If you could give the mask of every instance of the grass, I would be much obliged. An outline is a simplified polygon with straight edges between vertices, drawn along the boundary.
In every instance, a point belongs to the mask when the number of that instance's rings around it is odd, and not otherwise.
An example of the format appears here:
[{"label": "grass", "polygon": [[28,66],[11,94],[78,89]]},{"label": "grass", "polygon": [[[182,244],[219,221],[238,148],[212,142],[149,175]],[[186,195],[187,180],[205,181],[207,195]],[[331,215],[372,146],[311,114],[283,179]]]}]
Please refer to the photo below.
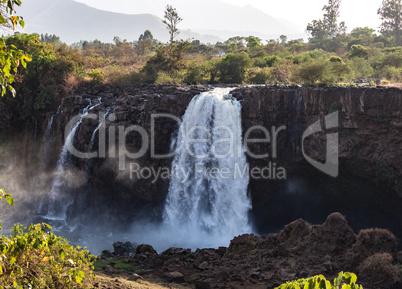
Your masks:
[{"label": "grass", "polygon": [[168,284],[158,281],[151,281],[153,280],[148,281],[144,280],[132,281],[128,281],[127,279],[130,275],[124,275],[116,277],[117,276],[110,277],[104,274],[99,272],[95,272],[96,277],[94,282],[99,284],[97,288],[101,288],[105,289],[107,288],[113,289],[117,288],[122,289],[188,289],[191,287],[186,287],[182,285],[174,284],[175,285]]},{"label": "grass", "polygon": [[103,269],[108,265],[110,265],[117,269],[125,271],[136,271],[137,267],[132,264],[131,265],[128,258],[121,259],[119,258],[110,258],[108,259],[97,259],[94,265],[96,270],[97,269]]}]

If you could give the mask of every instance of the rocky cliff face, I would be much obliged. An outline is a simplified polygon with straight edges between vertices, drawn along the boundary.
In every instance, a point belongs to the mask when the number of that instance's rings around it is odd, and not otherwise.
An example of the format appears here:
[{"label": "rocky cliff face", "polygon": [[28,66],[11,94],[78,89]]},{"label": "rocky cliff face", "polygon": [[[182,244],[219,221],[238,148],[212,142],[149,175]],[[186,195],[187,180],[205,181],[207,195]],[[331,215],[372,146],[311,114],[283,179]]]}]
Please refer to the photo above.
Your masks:
[{"label": "rocky cliff face", "polygon": [[[400,184],[402,172],[402,93],[401,89],[393,88],[311,88],[250,87],[235,90],[232,95],[242,102],[242,120],[245,133],[250,127],[261,126],[266,128],[271,132],[271,127],[287,126],[278,134],[277,141],[278,158],[272,158],[272,139],[270,144],[250,144],[250,150],[254,153],[269,153],[270,157],[258,160],[248,157],[251,166],[265,164],[269,161],[273,161],[292,171],[306,163],[302,153],[302,136],[308,127],[319,120],[322,129],[320,133],[316,133],[305,139],[305,151],[308,156],[317,161],[325,162],[326,150],[325,116],[332,112],[339,111],[339,129],[328,130],[327,133],[339,132],[339,155],[341,169],[348,170],[352,173],[369,178],[373,181],[384,183],[396,191],[401,191]],[[251,186],[258,187],[252,180]]]},{"label": "rocky cliff face", "polygon": [[[59,113],[50,112],[35,134],[24,133],[23,140],[18,136],[15,142],[23,157],[26,170],[44,180],[40,182],[26,181],[26,186],[37,186],[37,190],[50,191],[52,176],[64,142],[66,125],[73,117],[79,115],[91,100],[93,108],[90,112],[95,115],[94,119],[85,118],[75,134],[74,146],[80,152],[90,151],[90,141],[98,125],[100,113],[109,112],[104,128],[105,144],[105,157],[86,159],[74,157],[72,173],[77,179],[71,198],[76,201],[67,213],[72,218],[82,211],[89,222],[102,216],[114,216],[120,221],[130,221],[137,216],[143,214],[157,218],[165,198],[168,190],[169,180],[165,178],[139,178],[131,172],[132,166],[157,170],[171,165],[171,158],[152,158],[151,144],[153,140],[156,154],[167,154],[170,150],[171,139],[178,126],[176,121],[167,117],[156,118],[154,122],[154,138],[151,133],[152,114],[168,114],[181,118],[193,96],[209,88],[201,87],[148,86],[121,88],[83,86],[72,95],[63,99]],[[339,132],[340,175],[346,171],[368,179],[373,183],[382,184],[394,192],[399,192],[402,172],[402,114],[402,96],[400,88],[324,88],[268,87],[241,87],[233,91],[233,96],[241,101],[242,109],[243,135],[253,126],[267,127],[271,138],[270,143],[253,143],[249,145],[250,151],[256,154],[268,153],[269,157],[256,159],[248,155],[249,167],[264,167],[270,162],[286,169],[287,175],[302,173],[304,177],[322,178],[324,174],[315,169],[305,161],[302,152],[302,136],[307,127],[319,120],[325,129],[325,116],[339,109],[339,128],[329,132]],[[274,194],[278,186],[272,179],[250,179],[249,187],[255,209],[262,199]],[[305,139],[305,150],[307,155],[318,161],[324,162],[326,153],[326,133],[322,132]],[[145,140],[149,141],[148,148],[144,155],[134,160],[127,158],[124,171],[120,169],[119,149],[111,153],[112,143],[121,144],[123,138],[127,153],[137,153]],[[133,125],[144,128],[147,137],[143,139],[138,131],[126,132]],[[98,131],[91,151],[102,152]],[[277,157],[273,156],[273,126],[277,132],[276,143]],[[53,115],[54,123],[47,140],[45,133]],[[261,131],[255,130],[248,137],[261,137]],[[42,178],[45,172],[48,178]],[[287,127],[278,131],[281,126]]]}]

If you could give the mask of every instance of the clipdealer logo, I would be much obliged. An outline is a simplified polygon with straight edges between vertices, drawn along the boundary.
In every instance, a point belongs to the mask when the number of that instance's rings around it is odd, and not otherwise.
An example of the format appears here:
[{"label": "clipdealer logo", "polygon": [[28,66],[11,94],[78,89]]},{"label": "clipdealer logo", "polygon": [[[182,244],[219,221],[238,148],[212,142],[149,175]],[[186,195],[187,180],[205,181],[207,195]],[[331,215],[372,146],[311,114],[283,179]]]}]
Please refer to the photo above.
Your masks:
[{"label": "clipdealer logo", "polygon": [[[156,118],[169,118],[180,125],[181,121],[178,117],[168,114],[151,114],[151,135],[143,128],[137,125],[133,125],[128,127],[109,125],[107,138],[105,122],[100,125],[98,133],[98,150],[93,152],[80,152],[73,146],[73,141],[68,144],[67,149],[73,155],[79,158],[89,159],[94,158],[118,158],[119,170],[125,171],[127,159],[137,160],[144,156],[150,148],[150,156],[154,159],[169,158],[173,157],[182,149],[186,149],[191,157],[199,159],[211,156],[218,159],[229,157],[238,157],[245,153],[252,159],[267,159],[270,154],[256,154],[251,151],[248,144],[257,143],[269,143],[272,149],[270,157],[274,160],[278,157],[278,146],[277,139],[279,134],[286,131],[286,126],[274,127],[269,130],[262,126],[253,126],[246,131],[242,142],[245,152],[238,145],[233,132],[227,127],[219,127],[214,129],[227,131],[228,138],[212,141],[210,133],[207,128],[195,127],[186,132],[178,131],[184,135],[184,143],[179,144],[174,151],[163,155],[156,154],[155,145],[156,129],[155,122]],[[308,156],[305,149],[305,139],[316,133],[337,128],[339,124],[339,112],[337,111],[325,116],[325,128],[322,128],[319,119],[305,130],[302,136],[302,153],[304,158],[317,169],[333,177],[337,177],[339,172],[338,132],[326,134],[326,161],[322,163]],[[247,169],[251,178],[255,178],[282,179],[286,179],[286,170],[282,167],[276,167],[276,163],[269,162],[266,168],[237,168],[242,172]],[[93,114],[73,117],[66,126],[65,133],[65,141],[69,138],[74,126],[84,118],[101,121],[105,119],[105,115],[102,111],[99,115]],[[178,175],[182,168],[145,168],[148,175],[153,177]],[[136,152],[130,152],[126,145],[126,139],[129,133],[139,134],[142,144],[140,149]],[[208,155],[198,155],[190,149],[192,143],[202,143],[211,142],[211,150]],[[218,154],[215,148],[223,142],[227,142],[229,149],[225,154]],[[201,139],[194,138],[194,134],[197,130],[205,132],[208,137]],[[261,131],[265,137],[256,139],[250,137],[253,131]],[[137,163],[130,165],[130,169],[140,170]],[[112,113],[108,118],[111,123],[117,119]],[[225,174],[227,168],[222,168],[223,172],[219,171],[218,175]],[[214,168],[210,171],[216,176]],[[158,173],[150,174],[156,169]],[[185,171],[182,175],[186,177]],[[106,145],[108,140],[108,150]]]}]

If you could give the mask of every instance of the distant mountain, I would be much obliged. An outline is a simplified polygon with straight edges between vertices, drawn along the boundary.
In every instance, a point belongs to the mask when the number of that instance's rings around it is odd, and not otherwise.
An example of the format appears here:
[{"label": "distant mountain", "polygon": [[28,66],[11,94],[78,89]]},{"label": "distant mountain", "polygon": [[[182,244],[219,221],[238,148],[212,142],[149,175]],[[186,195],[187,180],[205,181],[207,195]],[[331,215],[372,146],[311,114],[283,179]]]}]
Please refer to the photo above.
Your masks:
[{"label": "distant mountain", "polygon": [[[280,20],[273,17],[250,5],[243,7],[227,3],[229,1],[215,0],[193,0],[189,1],[181,0],[161,0],[143,1],[121,0],[114,0],[112,6],[108,1],[88,0],[77,0],[75,1],[86,3],[91,6],[99,9],[130,14],[148,13],[162,16],[166,4],[169,4],[176,8],[180,16],[184,19],[180,26],[185,29],[200,30],[204,30],[249,31],[254,31],[264,35],[296,34],[303,33],[304,30],[287,20]],[[272,10],[272,15],[278,14],[276,10]]]},{"label": "distant mountain", "polygon": [[91,40],[98,39],[105,42],[112,42],[114,36],[118,36],[129,41],[135,40],[147,29],[153,33],[154,37],[162,41],[168,41],[168,34],[160,18],[149,14],[145,14],[129,15],[103,11],[95,9],[84,4],[78,3],[71,0],[26,0],[18,10],[17,13],[25,18],[26,28],[20,31],[31,33],[42,33],[55,34],[60,36],[61,40],[69,44],[81,40]]},{"label": "distant mountain", "polygon": [[[70,0],[25,0],[16,13],[24,17],[26,27],[19,31],[30,33],[44,33],[60,35],[61,40],[69,44],[83,40],[91,40],[98,39],[105,42],[112,42],[114,35],[129,41],[137,40],[139,36],[146,30],[150,30],[156,39],[164,42],[168,41],[168,33],[160,18],[151,14],[127,14],[104,11]],[[237,35],[255,35],[265,40],[264,36],[270,35],[269,38],[277,37],[281,34],[296,34],[301,33],[290,24],[272,17],[251,6],[240,7],[215,0],[197,0],[193,1],[186,1],[178,11],[184,20],[179,27],[192,27],[182,31],[178,38],[189,39],[197,39],[205,43],[215,43]],[[162,0],[153,0],[152,7],[164,7]]]}]

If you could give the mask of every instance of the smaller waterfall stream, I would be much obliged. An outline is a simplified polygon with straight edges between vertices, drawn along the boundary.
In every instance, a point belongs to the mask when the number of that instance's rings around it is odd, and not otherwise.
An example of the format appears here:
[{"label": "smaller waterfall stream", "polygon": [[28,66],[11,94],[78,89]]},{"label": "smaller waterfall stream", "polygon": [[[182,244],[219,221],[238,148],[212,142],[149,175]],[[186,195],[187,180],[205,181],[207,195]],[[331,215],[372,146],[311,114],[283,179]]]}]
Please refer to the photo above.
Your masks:
[{"label": "smaller waterfall stream", "polygon": [[97,126],[92,134],[90,141],[89,147],[88,148],[88,152],[91,152],[94,144],[95,142],[96,135],[99,130],[106,120],[110,112],[110,108],[109,106],[106,110],[105,114],[104,114],[102,119],[100,121],[99,125]]},{"label": "smaller waterfall stream", "polygon": [[74,124],[70,132],[66,138],[59,159],[57,163],[57,173],[54,179],[50,193],[49,200],[48,210],[46,218],[56,220],[65,220],[66,215],[66,209],[71,203],[65,202],[67,201],[60,197],[63,195],[61,191],[63,187],[68,187],[68,178],[67,171],[71,165],[69,157],[69,149],[73,144],[74,138],[77,130],[79,126],[82,122],[85,116],[88,115],[89,111],[95,107],[100,104],[92,106],[91,107],[92,103],[91,99],[86,99],[90,102],[83,110],[78,121]]}]

